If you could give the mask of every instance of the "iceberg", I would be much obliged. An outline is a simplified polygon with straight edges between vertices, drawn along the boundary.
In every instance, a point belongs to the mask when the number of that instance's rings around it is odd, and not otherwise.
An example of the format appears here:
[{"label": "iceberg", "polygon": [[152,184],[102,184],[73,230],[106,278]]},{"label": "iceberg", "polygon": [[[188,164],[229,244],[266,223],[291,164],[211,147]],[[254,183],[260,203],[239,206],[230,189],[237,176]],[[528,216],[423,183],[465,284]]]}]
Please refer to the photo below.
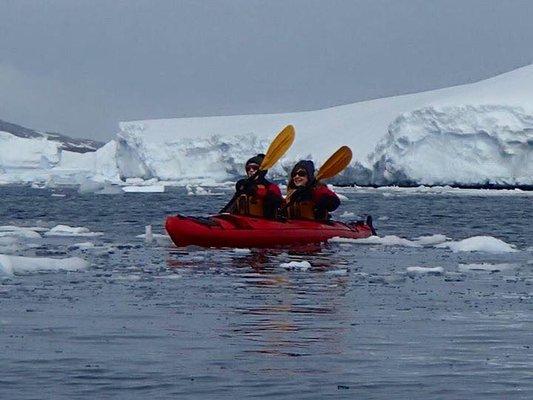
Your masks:
[{"label": "iceberg", "polygon": [[215,186],[242,176],[244,162],[252,155],[266,150],[271,139],[287,124],[294,124],[297,134],[296,142],[287,154],[270,173],[273,178],[284,179],[292,164],[299,159],[311,158],[319,165],[341,145],[349,145],[354,153],[354,161],[344,172],[333,180],[334,184],[388,186],[448,185],[462,187],[533,188],[533,64],[492,78],[470,84],[419,93],[366,101],[314,111],[289,113],[165,119],[121,122],[119,131],[114,139],[98,148],[87,145],[81,153],[72,144],[66,145],[51,135],[17,136],[10,132],[0,132],[0,183],[79,184],[86,182],[103,182],[127,186],[127,180],[149,180],[154,185],[196,185]]}]

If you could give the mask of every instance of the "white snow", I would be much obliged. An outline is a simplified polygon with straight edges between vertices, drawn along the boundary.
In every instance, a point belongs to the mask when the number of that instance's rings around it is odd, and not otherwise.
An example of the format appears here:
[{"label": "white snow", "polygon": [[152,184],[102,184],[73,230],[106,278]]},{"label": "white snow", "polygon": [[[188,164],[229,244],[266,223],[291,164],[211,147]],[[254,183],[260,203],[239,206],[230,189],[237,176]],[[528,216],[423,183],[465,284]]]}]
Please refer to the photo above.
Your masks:
[{"label": "white snow", "polygon": [[443,243],[436,245],[437,248],[448,248],[455,252],[472,252],[503,253],[518,252],[514,245],[509,244],[501,240],[491,236],[475,236],[462,240]]},{"label": "white snow", "polygon": [[62,270],[67,271],[75,271],[84,269],[88,267],[89,263],[81,258],[75,257],[59,259],[40,257],[23,257],[0,254],[0,274],[10,275],[22,273],[29,273],[41,271],[58,271]]},{"label": "white snow", "polygon": [[153,179],[183,185],[188,184],[212,186],[243,176],[243,162],[252,155],[266,150],[271,139],[287,124],[294,124],[297,134],[296,141],[286,156],[271,172],[272,176],[286,177],[287,171],[297,159],[312,158],[319,165],[341,145],[350,145],[355,156],[351,166],[335,181],[340,183],[377,184],[406,184],[483,186],[488,184],[509,187],[533,185],[533,64],[496,77],[471,84],[420,93],[361,102],[314,111],[292,113],[170,119],[122,122],[116,138],[97,151],[81,154],[62,150],[57,143],[45,138],[23,139],[0,131],[0,183],[35,182],[38,186],[89,181],[122,184],[130,178],[128,186],[141,186],[130,180],[144,181]]},{"label": "white snow", "polygon": [[310,269],[311,268],[311,264],[307,261],[303,260],[305,261],[293,261],[285,263],[280,263],[280,267],[290,270],[298,270],[305,271]]},{"label": "white snow", "polygon": [[104,234],[101,232],[91,232],[88,228],[84,227],[71,227],[67,225],[57,225],[44,234],[46,236],[78,236],[87,237],[100,236]]}]

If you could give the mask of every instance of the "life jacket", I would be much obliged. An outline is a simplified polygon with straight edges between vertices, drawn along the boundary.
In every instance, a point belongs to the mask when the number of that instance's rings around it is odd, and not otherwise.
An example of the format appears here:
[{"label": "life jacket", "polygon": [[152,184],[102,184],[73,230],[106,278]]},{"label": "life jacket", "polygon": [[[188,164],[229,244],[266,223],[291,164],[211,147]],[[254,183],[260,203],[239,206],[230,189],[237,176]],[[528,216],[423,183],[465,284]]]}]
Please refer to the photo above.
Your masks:
[{"label": "life jacket", "polygon": [[[255,195],[242,194],[237,198],[236,203],[234,214],[242,215],[246,215],[258,217],[264,217],[264,198],[261,198]],[[262,189],[266,189],[265,185],[258,184],[257,187],[258,190]]]},{"label": "life jacket", "polygon": [[286,209],[287,218],[292,219],[310,219],[312,220],[317,219],[315,213],[315,205],[313,199],[298,200],[294,201],[290,198],[295,189],[288,189],[287,196],[289,205]]}]

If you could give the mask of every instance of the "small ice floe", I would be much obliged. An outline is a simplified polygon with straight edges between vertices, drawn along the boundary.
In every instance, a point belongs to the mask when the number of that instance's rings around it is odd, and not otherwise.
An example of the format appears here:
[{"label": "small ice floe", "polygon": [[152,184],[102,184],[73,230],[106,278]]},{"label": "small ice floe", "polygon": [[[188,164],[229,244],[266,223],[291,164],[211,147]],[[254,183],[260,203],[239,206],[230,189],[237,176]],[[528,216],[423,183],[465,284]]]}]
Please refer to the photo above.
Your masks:
[{"label": "small ice floe", "polygon": [[89,237],[100,236],[104,234],[101,232],[91,232],[88,228],[84,227],[71,227],[67,225],[57,225],[44,234],[46,236],[66,236]]},{"label": "small ice floe", "polygon": [[351,218],[355,216],[355,213],[346,211],[344,212],[340,215],[338,216],[341,218]]},{"label": "small ice floe", "polygon": [[509,244],[501,240],[491,236],[475,236],[462,240],[443,243],[434,246],[438,248],[448,248],[455,252],[475,252],[473,251],[492,253],[503,253],[518,252],[514,245]]},{"label": "small ice floe", "polygon": [[201,186],[187,185],[186,184],[187,195],[192,196],[217,196],[225,194],[221,192],[214,192]]},{"label": "small ice floe", "polygon": [[378,220],[382,221],[389,220],[389,217],[387,216],[381,216],[377,218]]},{"label": "small ice floe", "polygon": [[36,231],[42,228],[23,227],[13,226],[0,226],[0,237],[17,237],[25,239],[40,239],[41,235]]},{"label": "small ice floe", "polygon": [[87,250],[92,249],[95,247],[94,243],[90,242],[83,242],[81,243],[77,243],[69,246],[68,249],[71,250]]},{"label": "small ice floe", "polygon": [[338,243],[363,244],[368,245],[400,246],[409,247],[421,247],[421,245],[416,242],[403,238],[393,235],[390,235],[382,237],[377,236],[373,236],[366,238],[356,239],[336,237],[328,240],[329,242]]},{"label": "small ice floe", "polygon": [[73,257],[60,259],[40,257],[24,257],[16,256],[0,255],[0,274],[10,275],[46,271],[76,271],[85,269],[89,266],[88,262],[78,257]]},{"label": "small ice floe", "polygon": [[435,235],[425,236],[421,236],[415,239],[415,242],[423,246],[430,246],[446,242],[447,241],[451,239],[449,238],[444,235],[440,234],[433,234]]},{"label": "small ice floe", "polygon": [[164,185],[151,185],[149,186],[126,186],[122,187],[122,191],[126,192],[127,193],[162,193],[166,190]]},{"label": "small ice floe", "polygon": [[22,246],[17,237],[7,236],[1,237],[0,235],[0,253],[7,254],[13,254],[20,250]]},{"label": "small ice floe", "polygon": [[155,243],[159,245],[164,245],[169,243],[170,239],[167,235],[163,234],[153,233],[152,230],[152,225],[148,225],[146,226],[145,227],[145,233],[143,234],[137,235],[136,238],[144,239],[145,243],[148,244]]},{"label": "small ice floe", "polygon": [[182,275],[176,274],[167,274],[165,275],[159,275],[154,277],[154,279],[167,280],[177,280],[182,278]]},{"label": "small ice floe", "polygon": [[344,276],[348,274],[349,270],[347,269],[335,269],[333,270],[328,270],[325,272],[327,275],[334,276]]},{"label": "small ice floe", "polygon": [[518,267],[518,264],[510,263],[499,263],[495,264],[489,263],[474,263],[470,264],[459,264],[458,269],[463,272],[474,271],[479,271],[496,272],[513,269]]},{"label": "small ice floe", "polygon": [[53,193],[52,192],[51,197],[66,197],[66,194],[57,193]]},{"label": "small ice floe", "polygon": [[410,276],[417,275],[441,275],[444,271],[443,267],[424,267],[414,266],[412,267],[407,267],[406,271]]},{"label": "small ice floe", "polygon": [[247,254],[251,253],[251,250],[247,248],[234,248],[231,250],[235,253],[240,254]]},{"label": "small ice floe", "polygon": [[116,185],[106,182],[98,182],[91,180],[82,180],[78,189],[78,193],[83,194],[95,194],[99,195],[102,194],[106,195],[113,194],[122,194],[123,192],[120,186]]},{"label": "small ice floe", "polygon": [[297,270],[306,271],[310,269],[311,268],[311,264],[307,261],[303,260],[305,261],[293,261],[286,263],[281,263],[279,266],[288,270]]}]

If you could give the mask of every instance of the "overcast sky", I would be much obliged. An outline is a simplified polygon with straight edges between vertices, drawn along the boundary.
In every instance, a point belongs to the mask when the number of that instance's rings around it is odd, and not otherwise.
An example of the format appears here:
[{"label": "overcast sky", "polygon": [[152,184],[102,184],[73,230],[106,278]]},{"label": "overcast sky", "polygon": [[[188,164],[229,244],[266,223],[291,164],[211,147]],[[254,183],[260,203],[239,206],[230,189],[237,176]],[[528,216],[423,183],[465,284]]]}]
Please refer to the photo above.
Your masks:
[{"label": "overcast sky", "polygon": [[533,62],[533,1],[470,0],[320,1],[191,0],[159,1],[77,0],[0,0],[0,118],[36,129],[61,132],[75,136],[108,139],[118,130],[118,121],[170,117],[299,111],[475,81]]}]

